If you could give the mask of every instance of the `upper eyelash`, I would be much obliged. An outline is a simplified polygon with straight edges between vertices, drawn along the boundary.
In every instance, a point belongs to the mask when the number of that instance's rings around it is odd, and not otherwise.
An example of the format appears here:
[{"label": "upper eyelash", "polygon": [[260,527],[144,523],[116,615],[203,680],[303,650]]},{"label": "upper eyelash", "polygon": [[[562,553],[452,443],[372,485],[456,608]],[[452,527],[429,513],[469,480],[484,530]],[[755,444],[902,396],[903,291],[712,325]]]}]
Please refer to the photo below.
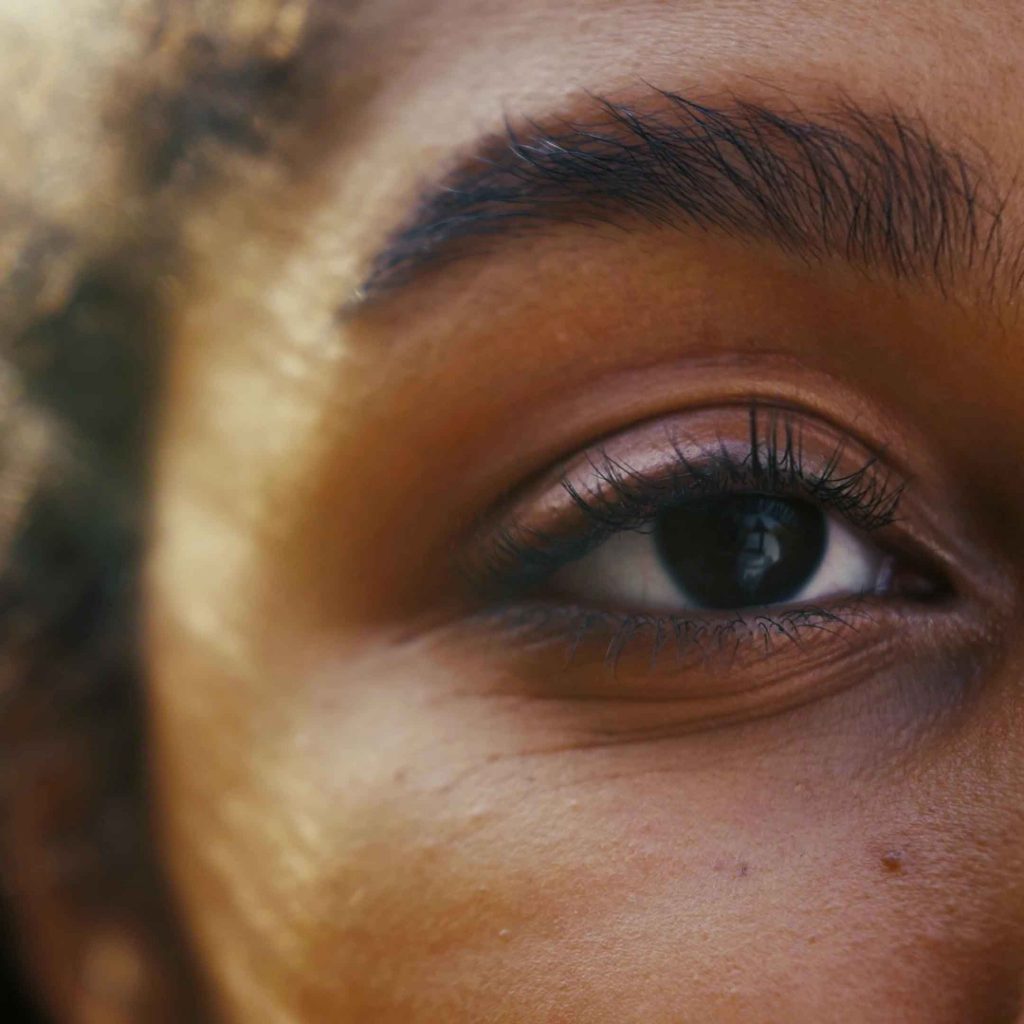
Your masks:
[{"label": "upper eyelash", "polygon": [[776,409],[765,411],[752,402],[749,412],[749,442],[745,454],[739,455],[720,439],[717,446],[705,448],[697,461],[685,453],[677,440],[667,439],[676,459],[672,469],[653,478],[634,469],[599,448],[589,461],[597,483],[583,491],[566,476],[559,483],[589,525],[581,531],[553,534],[517,522],[503,528],[495,538],[485,570],[489,577],[512,589],[535,584],[569,562],[584,556],[602,541],[619,532],[645,529],[665,509],[697,497],[733,493],[741,489],[806,498],[838,514],[866,533],[893,524],[906,483],[881,468],[877,455],[870,455],[855,471],[840,470],[848,442],[839,441],[819,470],[807,466],[799,423],[789,414]]},{"label": "upper eyelash", "polygon": [[749,412],[750,434],[748,451],[741,459],[720,440],[717,449],[703,449],[699,462],[686,455],[677,441],[669,440],[676,459],[675,470],[657,479],[646,477],[599,449],[600,460],[590,460],[599,485],[584,494],[567,478],[560,483],[581,512],[616,531],[644,524],[671,504],[697,497],[727,493],[740,487],[772,494],[802,495],[841,514],[857,527],[868,533],[893,523],[905,484],[878,470],[878,457],[870,456],[858,469],[843,474],[838,470],[847,444],[840,440],[818,472],[805,465],[801,432],[791,418],[771,409],[767,433],[761,431],[761,411],[753,404]]}]

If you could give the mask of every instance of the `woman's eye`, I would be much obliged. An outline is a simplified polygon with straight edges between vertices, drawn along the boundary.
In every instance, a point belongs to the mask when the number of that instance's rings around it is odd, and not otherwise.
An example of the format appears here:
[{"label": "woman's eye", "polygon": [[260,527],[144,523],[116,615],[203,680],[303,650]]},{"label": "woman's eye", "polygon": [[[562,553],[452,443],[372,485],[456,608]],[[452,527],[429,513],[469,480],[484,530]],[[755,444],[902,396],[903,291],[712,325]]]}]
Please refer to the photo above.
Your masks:
[{"label": "woman's eye", "polygon": [[633,611],[730,610],[821,600],[883,591],[891,571],[891,559],[870,542],[857,536],[842,520],[803,499],[756,493],[740,493],[696,498],[664,511],[642,530],[627,530],[610,537],[588,554],[552,575],[545,590],[584,604],[616,607]]}]

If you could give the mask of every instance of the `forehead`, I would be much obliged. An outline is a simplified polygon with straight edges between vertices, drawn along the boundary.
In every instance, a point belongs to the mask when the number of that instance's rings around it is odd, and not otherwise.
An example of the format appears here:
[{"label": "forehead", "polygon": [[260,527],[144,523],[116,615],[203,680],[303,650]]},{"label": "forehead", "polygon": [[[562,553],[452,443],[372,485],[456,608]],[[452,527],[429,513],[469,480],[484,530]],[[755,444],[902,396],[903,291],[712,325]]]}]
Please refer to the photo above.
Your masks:
[{"label": "forehead", "polygon": [[366,6],[353,20],[351,71],[361,86],[358,103],[348,106],[343,180],[348,184],[346,239],[362,255],[401,220],[418,189],[445,170],[478,139],[501,129],[505,119],[572,116],[588,92],[625,100],[648,85],[682,92],[693,99],[734,95],[776,106],[816,110],[847,99],[870,111],[892,108],[923,122],[939,141],[993,166],[998,180],[1009,182],[1015,175],[1024,130],[1019,115],[1024,89],[1015,70],[1024,32],[1007,3],[952,3],[934,0],[895,5],[879,1],[853,5],[825,0],[770,0],[764,3],[712,0],[572,0],[531,0],[515,4],[450,0],[426,4],[412,0],[386,0]]},{"label": "forehead", "polygon": [[425,3],[414,0],[385,0],[366,9],[356,20],[359,30],[377,32],[393,41],[393,48],[373,49],[371,60],[404,69],[421,81],[433,77],[526,98],[536,89],[586,85],[586,79],[604,75],[728,75],[749,72],[795,72],[809,79],[826,72],[869,67],[859,78],[867,85],[878,71],[887,70],[892,80],[904,85],[961,81],[971,64],[998,72],[1001,52],[1003,70],[1012,71],[1013,59],[1007,34],[1019,30],[1007,3],[959,3],[925,0],[896,5],[873,0],[854,5],[828,0],[625,0],[528,0],[515,4],[453,0]]},{"label": "forehead", "polygon": [[379,70],[376,93],[390,103],[418,109],[391,127],[427,129],[423,117],[427,104],[438,106],[437,123],[446,111],[460,110],[445,127],[457,132],[469,111],[483,115],[496,100],[524,108],[555,102],[578,89],[627,87],[639,80],[710,90],[759,82],[809,95],[829,87],[914,101],[923,108],[954,106],[949,117],[959,116],[969,104],[971,89],[984,84],[986,96],[977,98],[984,112],[999,107],[1020,88],[1015,67],[1024,30],[1008,3],[951,3],[946,0],[924,0],[898,5],[876,0],[855,4],[823,0],[769,0],[760,4],[735,0],[528,0],[516,4],[447,0],[427,4],[413,0],[383,0],[355,20],[358,30],[383,45],[361,47],[368,65]]}]

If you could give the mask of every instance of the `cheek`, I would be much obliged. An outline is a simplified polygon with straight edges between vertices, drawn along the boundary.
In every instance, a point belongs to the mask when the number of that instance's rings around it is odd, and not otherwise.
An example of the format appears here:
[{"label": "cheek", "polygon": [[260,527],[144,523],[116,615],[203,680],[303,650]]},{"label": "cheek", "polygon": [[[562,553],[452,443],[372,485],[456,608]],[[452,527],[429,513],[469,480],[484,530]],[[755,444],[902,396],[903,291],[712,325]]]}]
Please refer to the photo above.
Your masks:
[{"label": "cheek", "polygon": [[[980,1019],[1012,988],[1011,924],[1002,847],[1012,829],[994,794],[958,760],[911,774],[894,755],[902,725],[864,718],[862,696],[851,695],[748,726],[655,741],[602,741],[578,728],[579,708],[569,702],[511,696],[481,668],[395,645],[386,655],[338,658],[300,676],[264,666],[261,679],[229,679],[207,662],[179,663],[176,688],[162,687],[159,715],[166,813],[179,880],[217,986],[242,1021],[267,1002],[295,1021],[453,1022],[488,1021],[821,1021],[845,1006],[860,1020],[938,1022]],[[253,687],[289,695],[271,714],[251,712]],[[197,683],[203,672],[201,703],[181,696]],[[220,738],[227,719],[236,738],[227,752]]]}]

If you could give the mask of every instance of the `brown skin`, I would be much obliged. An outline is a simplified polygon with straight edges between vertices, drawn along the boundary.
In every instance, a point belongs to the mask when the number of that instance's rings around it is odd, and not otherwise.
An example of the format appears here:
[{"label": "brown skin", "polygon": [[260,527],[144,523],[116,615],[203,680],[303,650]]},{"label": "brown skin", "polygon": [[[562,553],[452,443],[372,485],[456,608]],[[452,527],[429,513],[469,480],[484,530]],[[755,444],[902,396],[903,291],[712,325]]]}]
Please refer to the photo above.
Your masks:
[{"label": "brown skin", "polygon": [[[253,175],[208,197],[184,228],[188,280],[176,294],[172,351],[155,465],[148,649],[155,774],[165,857],[222,1020],[244,1022],[802,1022],[1013,1023],[1024,1010],[1024,701],[1020,590],[1023,580],[1024,340],[1013,295],[983,303],[970,283],[950,295],[783,257],[766,246],[639,227],[627,234],[567,227],[444,269],[351,316],[337,313],[427,177],[437,176],[467,142],[500,126],[504,112],[540,117],[578,109],[582,90],[628,94],[640,79],[705,95],[740,91],[823,107],[842,91],[867,107],[886,101],[921,113],[944,144],[982,146],[1000,182],[1012,180],[1024,140],[1021,15],[1012,3],[514,3],[377,1],[354,17],[346,83],[290,174]],[[499,515],[504,497],[607,434],[755,394],[876,439],[912,477],[902,515],[954,591],[942,609],[882,610],[855,645],[831,637],[722,665],[631,655],[610,675],[593,643],[566,672],[564,642],[532,642],[483,620],[450,562],[479,542],[467,524]]]},{"label": "brown skin", "polygon": [[[1020,879],[1024,742],[1018,593],[1021,561],[1024,348],[1013,310],[865,280],[838,267],[804,267],[753,246],[641,229],[627,238],[570,228],[431,275],[405,293],[341,323],[333,315],[420,185],[506,112],[539,116],[574,108],[580,88],[627,91],[639,76],[670,88],[780,90],[800,105],[824,104],[841,89],[868,105],[884,97],[922,112],[943,140],[980,142],[1005,180],[1016,168],[1024,90],[1014,71],[1024,29],[1013,5],[550,3],[451,3],[376,5],[360,70],[374,82],[338,152],[302,193],[230,197],[202,243],[201,292],[183,313],[160,450],[151,642],[157,762],[173,874],[228,1021],[759,1021],[996,1022],[1016,1019],[1024,974],[1024,894]],[[561,656],[553,645],[526,657],[517,639],[472,622],[444,565],[449,549],[467,543],[464,524],[564,455],[631,424],[735,396],[743,372],[775,399],[794,394],[843,425],[873,417],[916,475],[910,520],[949,549],[960,612],[885,626],[859,661],[840,643],[824,658],[780,657],[771,672],[793,692],[772,706],[731,698],[708,720],[685,698],[700,669],[656,670],[658,686],[679,688],[655,706],[643,697],[644,675],[609,692],[595,658],[572,671],[604,699],[585,701],[559,687]],[[743,690],[734,668],[711,679]]]}]

